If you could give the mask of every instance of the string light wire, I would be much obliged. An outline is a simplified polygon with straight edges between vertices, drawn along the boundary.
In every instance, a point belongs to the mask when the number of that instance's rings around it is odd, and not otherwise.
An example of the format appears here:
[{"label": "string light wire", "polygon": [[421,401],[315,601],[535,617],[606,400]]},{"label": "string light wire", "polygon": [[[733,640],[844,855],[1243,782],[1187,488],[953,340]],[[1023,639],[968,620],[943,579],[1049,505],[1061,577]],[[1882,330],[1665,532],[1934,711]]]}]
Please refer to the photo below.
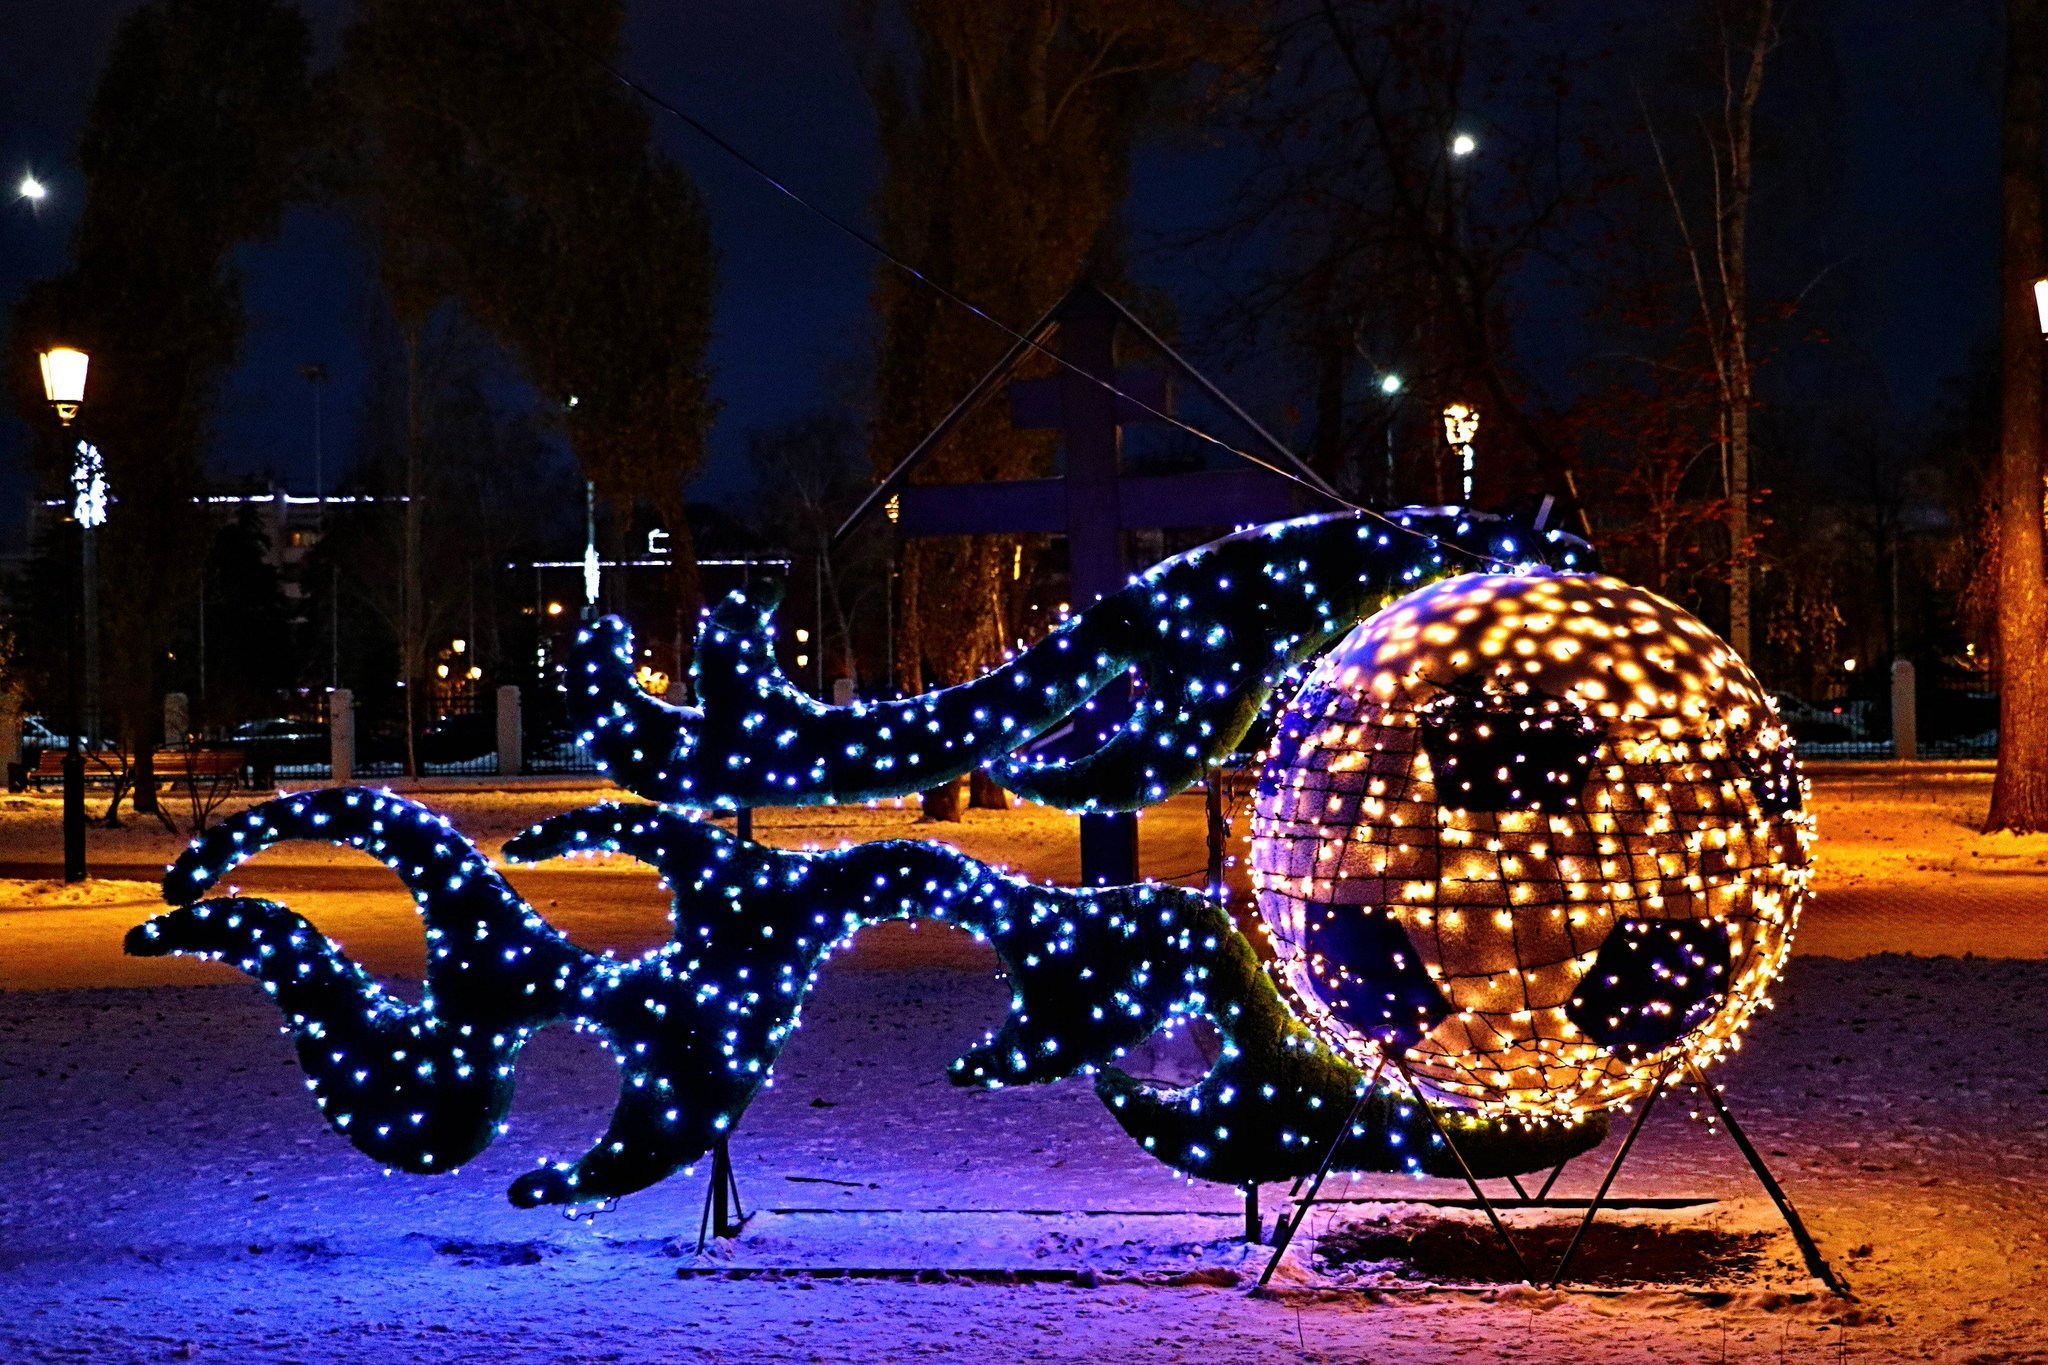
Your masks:
[{"label": "string light wire", "polygon": [[1435,546],[1466,557],[1488,570],[1513,571],[1515,564],[1446,542],[1342,496],[1320,482],[1314,482],[1170,414],[1072,362],[935,279],[850,222],[811,201],[710,125],[636,79],[612,60],[582,44],[541,11],[535,15],[563,44],[652,106],[672,116],[784,197],[861,245],[950,303],[985,321],[1015,341],[1048,358],[1059,367],[1094,384],[1147,415],[1245,461],[1291,481],[1399,533],[1423,539]]}]

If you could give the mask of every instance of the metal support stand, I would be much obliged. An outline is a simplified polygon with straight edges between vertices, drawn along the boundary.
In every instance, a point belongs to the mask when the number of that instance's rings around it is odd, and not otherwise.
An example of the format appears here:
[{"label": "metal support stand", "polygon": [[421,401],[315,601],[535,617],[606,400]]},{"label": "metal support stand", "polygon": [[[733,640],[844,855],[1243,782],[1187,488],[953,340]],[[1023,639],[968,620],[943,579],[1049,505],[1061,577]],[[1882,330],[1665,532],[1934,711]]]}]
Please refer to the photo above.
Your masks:
[{"label": "metal support stand", "polygon": [[1260,1208],[1259,1185],[1254,1182],[1243,1185],[1245,1228],[1245,1242],[1250,1245],[1260,1244],[1263,1240],[1263,1226]]},{"label": "metal support stand", "polygon": [[720,1139],[712,1149],[713,1165],[703,1214],[700,1220],[700,1234],[697,1249],[701,1254],[711,1238],[728,1239],[737,1236],[752,1216],[743,1209],[731,1161],[728,1140]]},{"label": "metal support stand", "polygon": [[1549,1283],[1551,1289],[1558,1286],[1596,1216],[1622,1166],[1630,1153],[1671,1076],[1667,1074],[1660,1077],[1645,1099],[1620,1148],[1602,1180],[1594,1197],[1588,1204],[1583,1218],[1566,1248]]},{"label": "metal support stand", "polygon": [[1854,1296],[1821,1255],[1809,1231],[1770,1170],[1736,1121],[1715,1087],[1705,1082],[1695,1068],[1691,1073],[1695,1088],[1705,1096],[1786,1222],[1801,1252],[1809,1271],[1839,1297],[1853,1300]]},{"label": "metal support stand", "polygon": [[1205,787],[1206,866],[1205,871],[1205,887],[1213,895],[1220,895],[1224,885],[1224,867],[1229,827],[1225,815],[1224,782],[1221,771],[1211,768],[1206,777]]},{"label": "metal support stand", "polygon": [[[1486,1194],[1436,1111],[1412,1076],[1403,1058],[1388,1058],[1455,1162],[1474,1199],[1430,1201],[1441,1206],[1476,1207],[1484,1212],[1527,1284],[1537,1284],[1527,1261],[1499,1213],[1502,1207],[1584,1208],[1584,1214],[1547,1285],[1558,1288],[1601,1208],[1611,1206],[1607,1197],[1662,1094],[1681,1076],[1677,1070],[1661,1077],[1644,1100],[1592,1199],[1548,1197],[1569,1159],[1551,1170],[1533,1197],[1527,1195],[1519,1180],[1508,1177],[1519,1198],[1495,1201]],[[1704,1095],[1780,1213],[1801,1252],[1808,1271],[1838,1297],[1853,1301],[1855,1297],[1826,1261],[1798,1213],[1716,1089],[1704,1081],[1695,1068],[1684,1069],[1692,1086]],[[1319,1193],[1333,1166],[1337,1150],[1348,1137],[1379,1077],[1378,1070],[1362,1092],[1315,1174],[1296,1179],[1288,1194],[1293,1207],[1276,1224],[1274,1250],[1255,1287],[1266,1287],[1313,1206],[1321,1204],[1385,1202],[1375,1199],[1320,1199]],[[1629,1206],[1675,1208],[1710,1202],[1691,1198],[1656,1198],[1628,1201]]]},{"label": "metal support stand", "polygon": [[1300,1194],[1301,1182],[1298,1178],[1290,1195],[1294,1203],[1291,1215],[1282,1217],[1276,1225],[1274,1251],[1254,1288],[1263,1288],[1270,1280],[1305,1220],[1333,1166],[1337,1152],[1347,1138],[1377,1084],[1384,1066],[1383,1060],[1356,1096],[1354,1104],[1339,1128],[1304,1195]]},{"label": "metal support stand", "polygon": [[1457,1162],[1461,1174],[1486,1214],[1496,1233],[1509,1251],[1525,1282],[1534,1283],[1527,1261],[1508,1229],[1494,1203],[1484,1192],[1464,1157],[1408,1068],[1404,1057],[1396,1051],[1393,1062],[1415,1102],[1423,1111],[1436,1135]]}]

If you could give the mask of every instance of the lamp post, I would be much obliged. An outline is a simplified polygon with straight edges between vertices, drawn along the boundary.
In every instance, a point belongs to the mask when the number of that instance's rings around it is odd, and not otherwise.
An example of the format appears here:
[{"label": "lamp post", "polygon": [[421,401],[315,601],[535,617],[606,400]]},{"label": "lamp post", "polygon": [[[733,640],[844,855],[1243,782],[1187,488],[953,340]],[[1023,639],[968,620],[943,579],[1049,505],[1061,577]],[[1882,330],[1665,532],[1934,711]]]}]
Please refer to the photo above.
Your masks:
[{"label": "lamp post", "polygon": [[[74,883],[86,879],[83,733],[93,706],[89,693],[96,689],[96,612],[94,528],[104,519],[106,503],[104,474],[98,451],[85,441],[78,442],[72,474],[74,519],[81,529],[81,604],[70,653],[70,724],[63,770],[63,837],[65,881]],[[69,427],[81,408],[89,359],[84,352],[69,347],[54,347],[39,356],[45,395],[62,427]],[[87,661],[87,683],[82,689],[78,675],[82,642]]]},{"label": "lamp post", "polygon": [[319,553],[328,560],[330,581],[328,593],[330,608],[330,692],[339,688],[338,569],[331,556],[331,547],[324,547],[324,516],[325,508],[324,459],[322,435],[322,395],[329,376],[324,366],[316,363],[302,366],[301,373],[308,382],[313,394],[313,448],[315,467],[315,544],[322,547]]},{"label": "lamp post", "polygon": [[1396,473],[1395,453],[1396,449],[1395,424],[1404,387],[1404,379],[1399,373],[1389,371],[1380,377],[1378,387],[1386,402],[1384,505],[1392,507],[1395,499]]},{"label": "lamp post", "polygon": [[1446,406],[1442,414],[1446,444],[1459,458],[1461,481],[1461,505],[1469,507],[1473,501],[1476,473],[1475,443],[1480,419],[1476,408],[1468,404],[1455,402]]}]

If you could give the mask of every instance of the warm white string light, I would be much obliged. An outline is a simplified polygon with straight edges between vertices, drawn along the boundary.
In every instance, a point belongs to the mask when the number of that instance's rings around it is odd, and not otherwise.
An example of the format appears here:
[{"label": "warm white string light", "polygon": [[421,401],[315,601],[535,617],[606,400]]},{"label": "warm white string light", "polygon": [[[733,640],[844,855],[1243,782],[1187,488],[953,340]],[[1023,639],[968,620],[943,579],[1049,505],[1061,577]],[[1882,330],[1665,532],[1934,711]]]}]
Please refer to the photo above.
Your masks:
[{"label": "warm white string light", "polygon": [[1252,864],[1281,979],[1317,1032],[1366,1065],[1391,1047],[1440,1095],[1490,1111],[1562,1117],[1638,1098],[1677,1066],[1703,1067],[1732,1049],[1783,965],[1809,881],[1812,828],[1790,739],[1758,681],[1731,649],[1680,607],[1611,579],[1580,575],[1468,575],[1424,589],[1360,626],[1322,661],[1291,706],[1257,799]]}]

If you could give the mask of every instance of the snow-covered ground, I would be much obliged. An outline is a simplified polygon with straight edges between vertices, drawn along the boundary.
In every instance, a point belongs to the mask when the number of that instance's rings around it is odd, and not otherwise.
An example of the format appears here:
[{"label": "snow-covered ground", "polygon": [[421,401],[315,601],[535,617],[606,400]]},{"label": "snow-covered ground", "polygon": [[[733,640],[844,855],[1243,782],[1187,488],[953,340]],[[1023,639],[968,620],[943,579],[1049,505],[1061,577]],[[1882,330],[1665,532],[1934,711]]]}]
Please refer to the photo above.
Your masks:
[{"label": "snow-covered ground", "polygon": [[[267,999],[234,974],[189,963],[149,964],[158,977],[125,978],[106,942],[152,909],[148,884],[53,890],[54,806],[35,797],[0,809],[0,870],[13,875],[0,916],[0,984],[0,1021],[0,1360],[531,1361],[1022,1359],[1670,1361],[1879,1359],[2048,1360],[2048,925],[2048,841],[1978,838],[1983,779],[1824,779],[1821,897],[1778,1000],[1718,1079],[1860,1302],[1845,1305],[1820,1293],[1731,1145],[1670,1102],[1653,1117],[1616,1193],[1715,1196],[1703,1209],[1623,1216],[1585,1254],[1608,1292],[1514,1288],[1469,1217],[1413,1204],[1318,1211],[1272,1297],[1254,1297],[1235,1191],[1181,1183],[1122,1136],[1084,1083],[990,1094],[952,1089],[943,1063],[1001,1015],[1005,994],[984,951],[945,930],[876,930],[830,968],[770,1091],[745,1115],[733,1147],[744,1199],[762,1210],[737,1241],[695,1253],[704,1172],[638,1194],[592,1224],[510,1207],[503,1188],[529,1162],[579,1151],[603,1125],[614,1073],[590,1040],[551,1031],[522,1058],[511,1134],[459,1175],[387,1178],[320,1124]],[[418,957],[417,930],[389,874],[356,856],[288,846],[250,865],[242,884],[289,901],[390,972]],[[632,948],[660,933],[659,902],[644,871],[584,867],[514,879],[582,942]],[[1071,823],[1040,811],[978,817],[955,836],[969,850],[1045,876],[1071,875]],[[431,795],[491,849],[530,820],[605,792]],[[903,811],[765,815],[757,831],[781,844],[921,833]],[[1146,819],[1147,865],[1169,874],[1200,863],[1199,809],[1184,801]],[[99,864],[142,884],[176,843],[137,826],[95,838]],[[1458,1194],[1445,1184],[1360,1179],[1354,1191],[1409,1198]],[[1566,1172],[1559,1193],[1589,1194],[1605,1162],[1591,1157]],[[1518,1225],[1558,1238],[1565,1214],[1516,1214]],[[1482,1289],[1420,1289],[1429,1278],[1499,1283]]]}]

